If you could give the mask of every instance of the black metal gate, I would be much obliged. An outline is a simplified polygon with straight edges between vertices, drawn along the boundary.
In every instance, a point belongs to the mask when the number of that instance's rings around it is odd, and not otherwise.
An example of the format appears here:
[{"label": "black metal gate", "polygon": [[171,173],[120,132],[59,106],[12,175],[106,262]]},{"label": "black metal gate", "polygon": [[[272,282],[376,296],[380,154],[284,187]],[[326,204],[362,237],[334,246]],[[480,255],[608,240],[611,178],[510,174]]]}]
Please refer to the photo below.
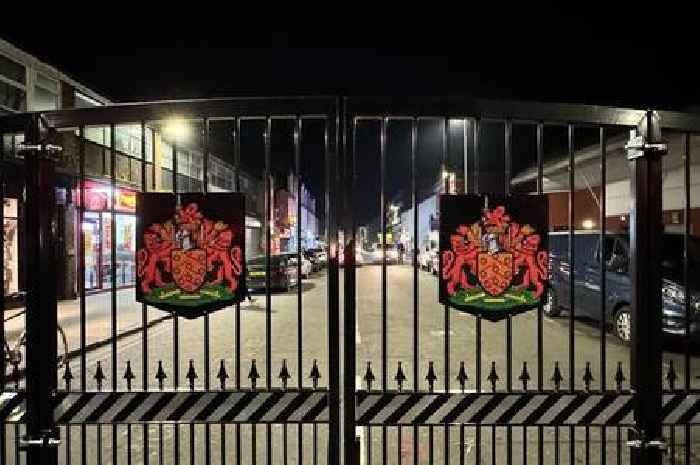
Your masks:
[{"label": "black metal gate", "polygon": [[[0,353],[4,361],[0,463],[253,463],[621,463],[695,463],[700,403],[692,335],[698,332],[699,299],[692,293],[695,245],[694,176],[695,139],[700,123],[693,115],[574,105],[497,102],[455,98],[403,100],[320,98],[236,99],[150,103],[11,116],[2,118],[2,175],[3,225],[14,210],[16,237],[3,233],[3,343]],[[439,193],[545,193],[555,207],[550,215],[551,235],[560,237],[568,264],[569,284],[548,307],[494,324],[438,305],[431,242],[439,216]],[[261,292],[251,301],[189,321],[133,302],[133,223],[129,200],[135,191],[191,192],[244,191],[250,215],[246,239],[260,255],[265,277]],[[610,237],[628,238],[629,271],[613,270],[584,244],[593,239],[601,251]],[[671,285],[661,271],[667,242],[664,229],[678,233],[680,277]],[[273,257],[287,253],[290,260],[285,292],[272,292]],[[630,331],[629,348],[609,335],[610,329],[622,337]],[[662,335],[673,338],[671,350],[662,353]],[[388,252],[392,243],[405,244],[401,253]],[[304,249],[320,249],[313,264]],[[5,269],[19,277],[6,285]]]}]

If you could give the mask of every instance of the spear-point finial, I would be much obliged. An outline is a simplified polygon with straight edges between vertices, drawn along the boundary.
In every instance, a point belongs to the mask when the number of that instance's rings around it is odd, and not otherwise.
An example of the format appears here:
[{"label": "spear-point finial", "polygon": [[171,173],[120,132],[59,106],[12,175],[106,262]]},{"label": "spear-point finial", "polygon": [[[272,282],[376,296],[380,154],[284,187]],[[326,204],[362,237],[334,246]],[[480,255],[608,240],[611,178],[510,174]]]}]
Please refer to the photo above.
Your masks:
[{"label": "spear-point finial", "polygon": [[559,362],[555,360],[554,371],[553,375],[551,379],[551,380],[554,384],[555,388],[555,392],[560,390],[561,383],[564,379],[561,373],[559,366]]},{"label": "spear-point finial", "polygon": [[518,379],[521,381],[523,388],[524,391],[527,391],[528,382],[530,381],[531,377],[528,371],[527,364],[526,360],[523,363],[523,367],[520,375]]},{"label": "spear-point finial", "polygon": [[402,366],[400,361],[398,361],[398,365],[397,372],[394,379],[397,383],[398,387],[398,391],[401,392],[403,387],[403,384],[406,380],[407,379],[402,369]]},{"label": "spear-point finial", "polygon": [[132,381],[135,377],[134,373],[133,373],[131,368],[130,361],[127,361],[126,369],[123,377],[126,381],[127,385],[127,390],[131,392],[132,386]]},{"label": "spear-point finial", "polygon": [[160,359],[158,362],[158,366],[156,376],[155,376],[158,381],[159,389],[159,390],[163,390],[164,386],[164,381],[167,377],[163,369],[162,362]]},{"label": "spear-point finial", "polygon": [[665,378],[669,385],[669,389],[672,391],[676,390],[675,389],[675,383],[678,377],[676,372],[675,372],[673,360],[669,360],[669,368],[667,374]]},{"label": "spear-point finial", "polygon": [[456,379],[459,381],[462,393],[464,393],[466,385],[466,381],[469,379],[465,368],[465,364],[464,361],[460,361],[460,366],[458,374]]},{"label": "spear-point finial", "polygon": [[260,377],[256,365],[256,361],[257,360],[253,359],[252,360],[251,368],[249,372],[248,377],[251,381],[251,383],[252,389],[256,389],[257,379],[261,378]]},{"label": "spear-point finial", "polygon": [[622,391],[622,385],[623,383],[626,379],[623,372],[622,367],[622,362],[618,362],[618,365],[615,377],[616,387],[618,391]]},{"label": "spear-point finial", "polygon": [[288,381],[291,377],[291,376],[288,370],[287,365],[286,359],[283,359],[282,366],[280,372],[278,376],[282,381],[283,387],[283,389],[287,390]]},{"label": "spear-point finial", "polygon": [[427,374],[425,379],[428,381],[429,387],[429,392],[433,392],[434,388],[434,384],[437,379],[437,376],[434,369],[434,365],[433,361],[429,361],[428,373]]},{"label": "spear-point finial", "polygon": [[97,387],[98,391],[102,391],[102,385],[103,381],[106,377],[102,369],[100,361],[97,361],[96,374],[95,372],[94,379],[95,379],[97,383]]},{"label": "spear-point finial", "polygon": [[372,384],[375,379],[375,376],[372,371],[371,367],[371,363],[372,362],[368,361],[366,367],[366,371],[363,379],[367,384],[367,391],[371,391],[372,387]]},{"label": "spear-point finial", "polygon": [[312,380],[313,388],[316,389],[318,388],[318,384],[319,380],[321,377],[320,371],[317,364],[317,360],[315,359],[314,358],[311,371],[309,376]]},{"label": "spear-point finial", "polygon": [[189,366],[188,371],[186,375],[186,379],[188,379],[190,387],[190,390],[194,390],[194,387],[195,381],[198,377],[195,370],[194,366],[194,362],[191,358],[189,361]]},{"label": "spear-point finial", "polygon": [[220,367],[217,376],[220,382],[221,390],[225,390],[226,388],[225,383],[226,385],[226,381],[229,377],[229,376],[225,368],[225,364],[223,358],[220,362]]},{"label": "spear-point finial", "polygon": [[594,379],[590,367],[590,362],[586,362],[586,365],[584,374],[583,379],[585,386],[586,391],[590,391],[591,383]]},{"label": "spear-point finial", "polygon": [[62,378],[65,382],[67,392],[68,391],[70,391],[71,387],[71,380],[75,378],[74,377],[70,368],[70,365],[68,361],[66,361],[66,367],[63,374]]},{"label": "spear-point finial", "polygon": [[500,379],[496,371],[496,366],[495,361],[492,361],[491,368],[489,375],[487,379],[491,384],[492,389],[495,393],[496,388],[496,384],[499,379]]}]

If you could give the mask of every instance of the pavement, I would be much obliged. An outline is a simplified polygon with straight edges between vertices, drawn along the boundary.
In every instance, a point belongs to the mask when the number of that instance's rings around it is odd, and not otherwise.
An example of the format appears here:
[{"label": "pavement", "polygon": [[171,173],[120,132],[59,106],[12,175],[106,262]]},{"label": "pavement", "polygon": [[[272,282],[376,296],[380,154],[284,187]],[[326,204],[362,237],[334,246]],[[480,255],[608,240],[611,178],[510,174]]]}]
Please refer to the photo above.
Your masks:
[{"label": "pavement", "polygon": [[[406,389],[412,389],[413,371],[418,370],[419,388],[427,389],[425,378],[430,360],[438,376],[436,390],[459,389],[455,377],[463,360],[469,377],[467,389],[476,389],[477,331],[474,317],[449,309],[447,329],[445,307],[437,302],[437,277],[419,272],[419,364],[414,368],[412,268],[406,264],[387,267],[386,333],[387,363],[383,366],[381,354],[382,340],[381,267],[368,265],[357,269],[357,382],[359,386],[369,361],[376,378],[375,387],[381,386],[385,371],[387,389],[396,388],[394,377],[399,361],[407,378]],[[111,367],[111,293],[91,295],[86,298],[88,344],[93,344],[86,357],[87,389],[96,388],[93,376],[99,360],[107,377],[104,386],[109,387],[116,376],[118,389],[127,389],[123,374],[128,360],[136,377],[134,388],[156,389],[156,365],[162,361],[168,387],[186,388],[185,374],[191,359],[198,375],[194,388],[205,389],[205,320],[170,319],[160,309],[147,309],[147,386],[142,386],[143,329],[142,306],[134,301],[132,289],[117,291],[117,332],[122,335],[116,340],[117,366]],[[266,356],[266,313],[264,293],[254,296],[255,302],[241,304],[240,383],[243,388],[251,386],[247,375],[254,358],[261,377],[258,387],[281,387],[277,375],[284,359],[291,374],[290,385],[310,387],[309,371],[315,359],[321,372],[320,386],[328,386],[327,288],[325,271],[317,273],[302,283],[302,367],[298,366],[297,290],[272,294],[271,315],[272,356],[268,367]],[[569,348],[569,320],[566,315],[556,319],[543,318],[543,387],[550,390],[555,361],[564,377],[563,387],[584,388],[583,375],[588,362],[593,376],[592,389],[599,389],[604,379],[609,390],[615,387],[614,376],[620,362],[626,379],[622,387],[629,388],[629,348],[608,334],[605,339],[607,365],[603,371],[600,364],[600,334],[596,322],[574,321],[574,348]],[[222,359],[230,375],[229,387],[235,386],[235,308],[227,308],[209,315],[209,373],[212,389],[219,388],[215,377]],[[538,377],[537,312],[529,312],[512,318],[512,342],[511,381],[514,389],[522,388],[518,378],[526,361],[533,390]],[[483,322],[480,353],[482,389],[491,390],[487,378],[493,362],[498,375],[497,390],[507,388],[506,322]],[[272,426],[274,463],[297,463],[297,426]],[[397,427],[387,429],[388,463],[410,463],[413,456],[413,428],[402,428],[400,440]],[[77,300],[59,304],[59,322],[67,334],[69,351],[79,350],[80,310]],[[498,463],[505,461],[507,429],[482,428],[482,458],[489,461],[493,450]],[[250,463],[254,429],[256,438],[255,456],[265,464],[266,426],[241,426],[243,463]],[[536,429],[513,428],[513,456],[535,462],[537,452]],[[606,447],[602,448],[599,428],[590,428],[589,461],[598,464],[603,449],[609,464],[616,459],[616,429],[608,427]],[[127,436],[132,435],[131,460],[142,463],[141,426],[117,427],[119,461],[127,462]],[[304,463],[312,463],[313,451],[322,459],[329,439],[324,425],[316,427],[317,441],[313,441],[314,427],[307,425],[303,434]],[[164,440],[163,458],[169,464],[173,453],[172,439],[175,426],[149,426],[150,457],[155,461],[159,456],[160,430]],[[182,461],[188,461],[190,432],[195,436],[195,463],[203,463],[205,426],[179,426]],[[357,431],[362,438],[363,461],[367,461],[370,442],[372,463],[382,463],[381,427]],[[684,355],[670,350],[663,355],[665,371],[672,360],[680,380],[684,377]],[[111,463],[111,429],[103,426],[101,463]],[[234,425],[225,426],[227,463],[235,463]],[[449,437],[450,463],[458,461],[460,442],[459,427],[454,427]],[[574,443],[576,460],[586,458],[585,429],[576,429]],[[435,463],[442,463],[444,428],[433,428]],[[464,448],[469,464],[476,452],[473,427],[466,427]],[[420,462],[429,460],[428,428],[420,428],[419,453]],[[211,426],[212,461],[217,462],[221,443],[221,427]],[[8,339],[17,337],[23,325],[22,315],[5,323]],[[553,457],[556,452],[553,428],[545,428],[545,455]],[[97,460],[97,426],[88,427],[89,455]],[[700,389],[700,364],[696,353],[691,359],[693,389]],[[79,430],[72,427],[71,460],[79,460]],[[173,341],[176,334],[179,342],[179,381],[174,378]],[[569,430],[561,430],[560,456],[569,458]],[[80,386],[80,359],[76,356],[71,361],[74,388]],[[445,330],[449,332],[449,376],[445,376]],[[693,431],[692,463],[697,463],[696,455],[700,455],[700,442]],[[287,462],[282,461],[285,428],[289,453]],[[680,428],[674,438],[679,445],[684,439]],[[626,463],[628,452],[624,444],[620,451]],[[569,365],[570,349],[574,356],[574,366]],[[682,457],[680,444],[673,452]]]}]

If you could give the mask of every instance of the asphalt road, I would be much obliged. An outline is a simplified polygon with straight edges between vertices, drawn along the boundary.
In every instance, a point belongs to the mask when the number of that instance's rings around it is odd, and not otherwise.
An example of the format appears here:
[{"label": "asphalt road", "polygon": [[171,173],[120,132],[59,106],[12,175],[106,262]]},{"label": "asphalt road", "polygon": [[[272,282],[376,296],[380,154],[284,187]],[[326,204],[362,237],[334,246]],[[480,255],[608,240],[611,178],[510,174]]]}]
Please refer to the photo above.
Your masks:
[{"label": "asphalt road", "polygon": [[[327,386],[328,374],[327,292],[325,271],[302,283],[301,369],[298,365],[298,304],[296,290],[271,295],[271,360],[268,368],[266,354],[266,319],[265,294],[255,295],[255,302],[241,304],[240,387],[250,387],[248,373],[253,359],[261,376],[258,387],[282,386],[277,376],[284,358],[292,376],[291,385],[311,386],[308,372],[316,359],[321,373],[320,386]],[[437,278],[425,272],[419,272],[418,372],[419,388],[427,389],[425,378],[430,360],[437,374],[436,391],[460,388],[455,378],[463,360],[469,377],[466,389],[477,389],[477,358],[481,361],[481,388],[491,390],[488,378],[493,363],[499,378],[496,389],[506,389],[508,381],[506,322],[482,322],[480,355],[476,339],[476,320],[470,315],[446,309],[437,303]],[[357,365],[356,382],[359,387],[369,361],[376,378],[374,386],[394,389],[397,365],[399,361],[408,380],[403,388],[413,389],[413,271],[408,265],[387,267],[386,320],[386,366],[382,362],[382,295],[381,266],[364,266],[357,270]],[[555,361],[564,377],[561,388],[584,388],[583,376],[588,362],[593,376],[592,389],[601,389],[603,379],[608,389],[615,389],[614,377],[619,362],[626,379],[622,387],[629,388],[629,349],[610,335],[605,336],[606,368],[601,370],[601,337],[595,322],[574,321],[574,347],[569,347],[569,318],[565,315],[559,319],[543,319],[542,377],[544,389],[551,389]],[[155,323],[147,330],[147,388],[156,389],[155,371],[160,360],[167,375],[166,387],[188,388],[185,376],[191,359],[197,373],[195,389],[205,389],[205,320],[160,319],[167,315],[156,309],[148,309],[148,320]],[[93,377],[98,360],[108,378],[103,383],[108,390],[116,376],[118,389],[127,389],[123,374],[128,360],[136,377],[133,387],[142,389],[143,331],[117,339],[117,364],[115,372],[111,364],[111,345],[98,347],[87,354],[87,389],[97,388]],[[537,389],[538,371],[537,312],[529,312],[512,318],[511,385],[520,390],[519,377],[525,361],[531,378],[528,388]],[[217,370],[222,359],[231,377],[228,387],[235,387],[235,310],[231,308],[213,313],[209,319],[209,375],[212,389],[218,389]],[[111,332],[111,294],[88,296],[88,343],[109,339]],[[118,334],[141,327],[141,305],[134,302],[131,289],[118,292]],[[398,463],[399,454],[407,464],[413,455],[412,429],[404,428],[400,442],[396,427],[388,430],[389,463]],[[536,431],[513,430],[513,453],[519,462],[524,453],[530,462],[536,460]],[[75,348],[80,335],[76,303],[63,303],[58,317],[67,334],[70,348]],[[307,426],[303,435],[304,463],[312,463],[314,447],[312,426]],[[142,427],[133,426],[131,459],[141,464],[143,449],[140,442]],[[672,359],[680,380],[684,378],[683,354],[668,351],[664,356],[665,370]],[[434,428],[434,463],[443,463],[443,428]],[[252,451],[252,427],[243,427],[243,463],[250,463]],[[505,459],[506,429],[494,430],[497,462]],[[204,426],[194,427],[196,463],[203,463]],[[283,427],[273,426],[275,463],[282,463]],[[102,464],[111,460],[111,428],[102,428]],[[381,463],[381,431],[372,429],[372,463]],[[180,426],[182,463],[188,463],[190,426]],[[296,426],[288,427],[289,463],[297,463]],[[591,463],[599,462],[600,430],[590,430]],[[151,426],[149,438],[151,460],[158,461],[159,427]],[[265,463],[265,426],[258,426],[256,454],[260,463]],[[486,461],[491,459],[492,428],[483,428],[482,455]],[[172,459],[173,426],[164,427],[165,463]],[[428,461],[428,428],[420,429],[419,458]],[[118,427],[120,462],[126,462],[127,427]],[[452,463],[459,455],[459,428],[453,428],[449,442]],[[575,457],[585,458],[585,430],[576,430]],[[609,462],[616,460],[615,429],[608,429],[609,444],[605,451]],[[473,427],[465,430],[465,453],[472,459],[475,452]],[[322,458],[329,439],[323,426],[318,428],[317,455]],[[212,426],[212,458],[216,464],[220,445],[220,427]],[[545,455],[554,457],[556,444],[553,431],[545,431]],[[226,444],[230,464],[235,453],[234,426],[228,426]],[[700,362],[693,356],[691,376],[694,388],[700,388]],[[89,456],[97,459],[96,427],[89,427]],[[179,379],[174,375],[173,346],[176,328],[179,345]],[[72,461],[79,460],[78,430],[72,427]],[[71,360],[74,387],[80,386],[79,358]],[[568,458],[568,429],[561,432],[561,456]],[[449,376],[445,376],[445,331],[449,333]],[[360,430],[365,454],[370,434]],[[570,350],[575,364],[569,365]],[[679,432],[675,442],[684,440]],[[627,451],[622,451],[625,463]]]}]

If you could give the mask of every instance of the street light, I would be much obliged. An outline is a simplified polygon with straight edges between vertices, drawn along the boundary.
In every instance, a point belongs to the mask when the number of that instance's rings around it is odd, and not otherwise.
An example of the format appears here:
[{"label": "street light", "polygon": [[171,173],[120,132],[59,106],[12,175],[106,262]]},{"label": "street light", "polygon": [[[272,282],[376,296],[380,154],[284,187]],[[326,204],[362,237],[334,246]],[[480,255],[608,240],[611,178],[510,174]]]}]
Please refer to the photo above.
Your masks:
[{"label": "street light", "polygon": [[179,141],[183,141],[187,137],[188,133],[188,127],[184,119],[180,118],[172,118],[166,122],[164,129],[164,134],[169,138]]}]

